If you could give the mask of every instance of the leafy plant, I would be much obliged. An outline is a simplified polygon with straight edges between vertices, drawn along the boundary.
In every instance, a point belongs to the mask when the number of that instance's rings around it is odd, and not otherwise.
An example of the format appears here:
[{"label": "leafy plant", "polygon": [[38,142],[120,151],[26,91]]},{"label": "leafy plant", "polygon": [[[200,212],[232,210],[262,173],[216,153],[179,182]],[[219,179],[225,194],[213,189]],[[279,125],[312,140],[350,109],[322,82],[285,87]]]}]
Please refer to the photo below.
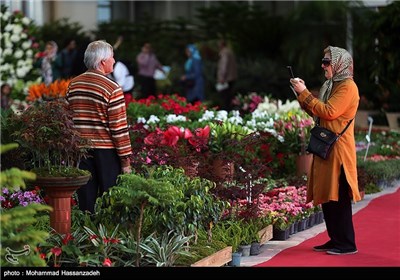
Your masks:
[{"label": "leafy plant", "polygon": [[[182,193],[173,186],[171,182],[157,180],[145,177],[138,174],[130,173],[132,174],[122,174],[118,179],[117,185],[110,192],[117,192],[121,195],[119,198],[121,203],[126,206],[137,205],[139,211],[139,215],[137,223],[136,237],[137,243],[137,252],[140,252],[139,248],[140,244],[142,227],[144,218],[145,210],[149,205],[160,206],[172,205],[182,198]],[[140,258],[138,258],[135,266],[139,266]]]},{"label": "leafy plant", "polygon": [[[55,100],[35,103],[30,107],[19,115],[13,115],[12,121],[15,123],[16,130],[11,134],[13,138],[30,157],[23,159],[30,164],[37,174],[41,176],[61,176],[69,173],[74,166],[75,173],[81,158],[87,155],[86,147],[90,141],[81,137],[79,133],[75,128],[73,123],[72,114],[65,99],[57,99]],[[87,171],[80,170],[75,176],[84,175],[88,175]]]},{"label": "leafy plant", "polygon": [[[1,244],[0,248],[1,254],[1,267],[8,266],[44,266],[45,262],[35,250],[37,244],[44,241],[48,234],[47,232],[35,229],[32,225],[37,221],[36,217],[38,213],[50,211],[51,207],[37,203],[33,203],[24,207],[19,206],[8,209],[1,207],[0,212],[0,236]],[[15,168],[12,172],[0,171],[1,185],[8,186],[12,185],[13,188],[25,188],[25,180],[32,180],[36,175],[29,172],[24,172]],[[0,145],[0,154],[13,149],[18,146],[14,144]]]},{"label": "leafy plant", "polygon": [[220,153],[231,151],[229,144],[231,140],[239,140],[252,132],[249,129],[241,125],[235,124],[228,121],[221,122],[216,122],[210,123],[211,135],[209,144],[210,150],[213,154],[222,154]]},{"label": "leafy plant", "polygon": [[142,242],[140,246],[144,250],[144,255],[143,260],[151,264],[155,263],[157,267],[168,267],[173,266],[175,262],[179,256],[191,257],[191,253],[187,250],[189,249],[188,242],[194,236],[187,236],[187,237],[177,234],[173,231],[169,231],[167,234],[163,234],[159,241],[153,234],[149,236]]}]

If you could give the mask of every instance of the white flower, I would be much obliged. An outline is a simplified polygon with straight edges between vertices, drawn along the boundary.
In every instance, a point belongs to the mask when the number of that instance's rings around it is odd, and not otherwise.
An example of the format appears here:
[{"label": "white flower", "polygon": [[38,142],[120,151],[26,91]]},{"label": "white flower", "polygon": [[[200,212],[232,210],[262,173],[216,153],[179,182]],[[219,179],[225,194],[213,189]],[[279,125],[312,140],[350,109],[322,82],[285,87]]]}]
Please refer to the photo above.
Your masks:
[{"label": "white flower", "polygon": [[148,124],[152,124],[152,123],[156,124],[160,122],[160,119],[156,116],[155,115],[151,115],[148,121],[147,122]]},{"label": "white flower", "polygon": [[22,57],[24,53],[22,50],[19,49],[15,51],[14,56],[17,60],[18,59],[22,58]]},{"label": "white flower", "polygon": [[22,17],[22,22],[24,25],[28,25],[32,22],[31,21],[29,18],[25,17],[23,19]]},{"label": "white flower", "polygon": [[12,14],[8,11],[7,11],[2,15],[2,19],[5,21],[9,21],[8,20],[11,15]]},{"label": "white flower", "polygon": [[146,119],[142,117],[138,117],[137,122],[137,123],[141,123],[145,124],[146,123]]},{"label": "white flower", "polygon": [[11,84],[12,90],[13,98],[25,98],[28,83],[36,80],[40,76],[38,71],[32,71],[33,67],[33,61],[34,51],[32,48],[32,42],[30,38],[35,37],[29,32],[35,28],[33,28],[34,22],[30,19],[23,16],[21,12],[10,13],[5,6],[2,6],[2,12],[0,13],[0,17],[2,21],[0,36],[2,50],[0,53],[1,71],[0,84],[7,83]]},{"label": "white flower", "polygon": [[12,31],[14,34],[18,34],[22,33],[23,29],[24,28],[20,25],[14,25]]},{"label": "white flower", "polygon": [[[29,49],[31,47],[32,43],[31,41],[26,41],[24,42],[23,42],[21,46],[22,46],[23,49]],[[31,49],[30,51],[32,52]]]},{"label": "white flower", "polygon": [[187,118],[185,116],[181,115],[170,114],[166,116],[166,122],[169,123],[182,122],[186,122],[187,120]]}]

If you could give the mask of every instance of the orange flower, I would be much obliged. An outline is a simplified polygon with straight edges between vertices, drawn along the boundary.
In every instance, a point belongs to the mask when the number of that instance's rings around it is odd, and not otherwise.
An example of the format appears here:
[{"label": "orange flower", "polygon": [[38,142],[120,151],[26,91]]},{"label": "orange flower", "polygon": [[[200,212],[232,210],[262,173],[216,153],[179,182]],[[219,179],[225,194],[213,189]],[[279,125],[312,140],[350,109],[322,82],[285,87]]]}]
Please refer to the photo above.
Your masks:
[{"label": "orange flower", "polygon": [[70,79],[66,80],[61,79],[55,81],[49,85],[47,86],[43,83],[31,85],[28,90],[28,95],[26,98],[27,101],[35,101],[40,99],[44,99],[45,100],[58,98],[63,97],[65,97],[70,81]]}]

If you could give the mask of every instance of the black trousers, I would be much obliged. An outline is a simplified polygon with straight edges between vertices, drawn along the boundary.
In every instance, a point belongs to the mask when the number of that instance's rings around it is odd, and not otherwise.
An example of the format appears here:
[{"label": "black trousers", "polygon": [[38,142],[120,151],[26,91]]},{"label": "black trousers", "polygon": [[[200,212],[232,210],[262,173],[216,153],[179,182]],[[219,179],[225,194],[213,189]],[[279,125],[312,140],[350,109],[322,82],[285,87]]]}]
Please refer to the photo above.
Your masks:
[{"label": "black trousers", "polygon": [[146,98],[153,95],[154,96],[156,96],[156,82],[154,78],[152,77],[147,77],[139,75],[138,77],[138,81],[140,84],[141,89],[140,90],[141,93],[140,97],[142,98]]},{"label": "black trousers", "polygon": [[332,201],[322,204],[322,208],[323,212],[328,235],[333,246],[338,249],[345,250],[353,250],[357,249],[355,241],[355,233],[353,225],[352,216],[352,208],[350,192],[350,187],[346,179],[345,173],[342,166],[339,184],[339,201]]},{"label": "black trousers", "polygon": [[222,104],[221,109],[228,111],[228,112],[233,109],[232,101],[235,95],[233,91],[233,87],[235,83],[234,81],[230,81],[232,82],[228,82],[228,88],[225,89],[220,92],[219,93],[222,99]]},{"label": "black trousers", "polygon": [[101,196],[106,191],[111,187],[115,186],[118,175],[121,174],[121,163],[119,158],[115,149],[94,149],[89,152],[89,157],[81,161],[79,168],[90,171],[92,175],[91,178],[86,185],[81,187],[77,190],[79,206],[79,209],[83,211],[88,211],[94,214],[94,208],[97,197]]}]

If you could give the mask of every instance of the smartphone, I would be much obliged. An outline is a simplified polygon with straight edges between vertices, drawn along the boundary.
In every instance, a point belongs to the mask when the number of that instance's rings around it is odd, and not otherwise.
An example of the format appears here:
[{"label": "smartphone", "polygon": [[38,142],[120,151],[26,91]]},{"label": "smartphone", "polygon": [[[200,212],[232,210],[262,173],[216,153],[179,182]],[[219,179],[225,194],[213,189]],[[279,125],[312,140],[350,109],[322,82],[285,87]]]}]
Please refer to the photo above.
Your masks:
[{"label": "smartphone", "polygon": [[294,80],[295,77],[293,73],[292,66],[286,66],[289,72],[290,78],[293,78]]},{"label": "smartphone", "polygon": [[[293,73],[292,66],[286,66],[289,72],[289,74],[290,78],[294,79],[295,78]],[[298,96],[292,85],[290,85],[290,87],[296,98],[298,97]]]}]

